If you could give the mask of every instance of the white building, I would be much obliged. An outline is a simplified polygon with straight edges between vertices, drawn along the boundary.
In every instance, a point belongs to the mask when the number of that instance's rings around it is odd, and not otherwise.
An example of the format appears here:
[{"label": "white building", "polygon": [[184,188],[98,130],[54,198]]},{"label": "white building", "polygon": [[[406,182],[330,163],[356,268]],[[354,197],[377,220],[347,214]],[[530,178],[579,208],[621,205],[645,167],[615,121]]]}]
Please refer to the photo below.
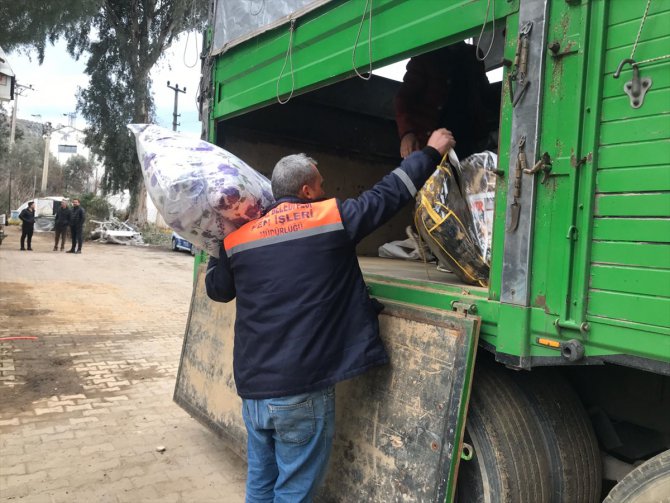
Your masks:
[{"label": "white building", "polygon": [[0,48],[0,101],[10,101],[13,99],[15,80],[15,75],[11,68],[1,47]]},{"label": "white building", "polygon": [[50,150],[53,156],[57,158],[59,163],[63,166],[72,156],[79,155],[87,159],[91,159],[91,154],[90,149],[84,145],[84,132],[71,126],[55,126],[51,132],[50,146]]}]

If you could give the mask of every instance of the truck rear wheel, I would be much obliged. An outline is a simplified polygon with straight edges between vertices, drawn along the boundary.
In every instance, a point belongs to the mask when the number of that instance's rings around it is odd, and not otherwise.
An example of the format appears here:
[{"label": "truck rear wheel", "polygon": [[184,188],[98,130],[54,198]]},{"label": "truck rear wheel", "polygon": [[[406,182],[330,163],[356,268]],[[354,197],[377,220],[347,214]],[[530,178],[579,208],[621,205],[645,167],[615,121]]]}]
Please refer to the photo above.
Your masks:
[{"label": "truck rear wheel", "polygon": [[476,367],[466,428],[465,441],[472,445],[474,452],[471,461],[461,461],[457,483],[456,498],[459,503],[474,503],[478,502],[495,503],[542,503],[550,501],[550,484],[548,454],[538,422],[525,395],[504,369],[481,358]]},{"label": "truck rear wheel", "polygon": [[666,450],[637,467],[628,474],[613,488],[603,503],[639,503],[667,501],[670,495],[670,450]]},{"label": "truck rear wheel", "polygon": [[555,369],[536,369],[530,372],[511,372],[481,357],[477,364],[466,430],[465,441],[473,446],[474,454],[472,461],[461,461],[457,489],[460,502],[567,503],[596,503],[600,499],[602,471],[601,459],[594,431],[586,413],[575,392]]},{"label": "truck rear wheel", "polygon": [[552,502],[563,503],[579,502],[586,503],[596,503],[600,501],[602,480],[602,463],[598,443],[592,425],[580,400],[574,391],[563,377],[556,369],[538,368],[528,372],[513,373],[512,378],[524,393],[539,421],[540,429],[548,454]]}]

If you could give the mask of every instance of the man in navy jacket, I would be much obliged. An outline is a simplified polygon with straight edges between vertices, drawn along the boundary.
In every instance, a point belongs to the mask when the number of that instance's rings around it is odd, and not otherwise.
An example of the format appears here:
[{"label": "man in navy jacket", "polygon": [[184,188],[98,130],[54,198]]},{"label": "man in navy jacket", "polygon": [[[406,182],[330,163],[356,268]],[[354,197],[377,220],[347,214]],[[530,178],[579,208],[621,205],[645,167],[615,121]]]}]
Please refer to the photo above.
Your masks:
[{"label": "man in navy jacket", "polygon": [[246,224],[226,237],[218,258],[210,259],[206,276],[207,294],[215,301],[228,302],[236,298],[236,316],[233,366],[237,390],[243,401],[243,416],[248,434],[247,502],[310,501],[325,473],[334,433],[334,384],[361,374],[371,367],[388,363],[388,357],[380,337],[376,309],[368,294],[357,259],[355,248],[358,242],[386,222],[411,200],[432,173],[442,157],[455,143],[451,133],[444,128],[433,132],[425,148],[408,156],[399,167],[357,198],[344,200],[326,199],[321,176],[314,160],[302,154],[285,157],[278,162],[272,173],[272,188],[276,202],[262,217]]},{"label": "man in navy jacket", "polygon": [[[35,221],[35,202],[29,201],[27,207],[22,210],[19,215],[19,218],[22,222],[22,232],[20,240],[20,250],[25,250],[32,251],[32,247],[31,247]],[[25,241],[27,237],[27,249],[25,246]]]}]

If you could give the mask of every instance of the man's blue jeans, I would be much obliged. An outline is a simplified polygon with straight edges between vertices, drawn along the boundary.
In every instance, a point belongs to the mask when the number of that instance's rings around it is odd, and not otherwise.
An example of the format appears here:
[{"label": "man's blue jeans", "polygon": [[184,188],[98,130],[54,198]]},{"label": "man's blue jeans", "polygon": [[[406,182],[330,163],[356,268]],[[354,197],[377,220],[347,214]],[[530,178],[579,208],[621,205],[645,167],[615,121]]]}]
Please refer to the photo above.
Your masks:
[{"label": "man's blue jeans", "polygon": [[248,435],[248,473],[246,487],[246,503],[288,503],[311,502],[315,491],[324,478],[331,449],[334,432],[335,408],[335,395],[334,386],[320,391],[285,397],[259,400],[243,399],[242,412]]}]

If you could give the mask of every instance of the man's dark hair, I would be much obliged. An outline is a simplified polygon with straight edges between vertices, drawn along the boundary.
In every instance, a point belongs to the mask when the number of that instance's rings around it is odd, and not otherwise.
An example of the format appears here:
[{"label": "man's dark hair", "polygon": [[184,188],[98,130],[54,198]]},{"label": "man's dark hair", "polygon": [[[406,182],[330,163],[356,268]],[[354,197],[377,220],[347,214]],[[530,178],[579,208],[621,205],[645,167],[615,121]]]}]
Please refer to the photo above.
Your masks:
[{"label": "man's dark hair", "polygon": [[28,208],[29,207],[34,204],[34,201],[29,201],[27,204]]},{"label": "man's dark hair", "polygon": [[317,179],[317,172],[311,167],[318,165],[315,160],[302,153],[287,156],[279,160],[273,170],[272,174],[271,185],[274,198],[278,199],[289,196],[297,196],[303,186],[312,184]]}]

